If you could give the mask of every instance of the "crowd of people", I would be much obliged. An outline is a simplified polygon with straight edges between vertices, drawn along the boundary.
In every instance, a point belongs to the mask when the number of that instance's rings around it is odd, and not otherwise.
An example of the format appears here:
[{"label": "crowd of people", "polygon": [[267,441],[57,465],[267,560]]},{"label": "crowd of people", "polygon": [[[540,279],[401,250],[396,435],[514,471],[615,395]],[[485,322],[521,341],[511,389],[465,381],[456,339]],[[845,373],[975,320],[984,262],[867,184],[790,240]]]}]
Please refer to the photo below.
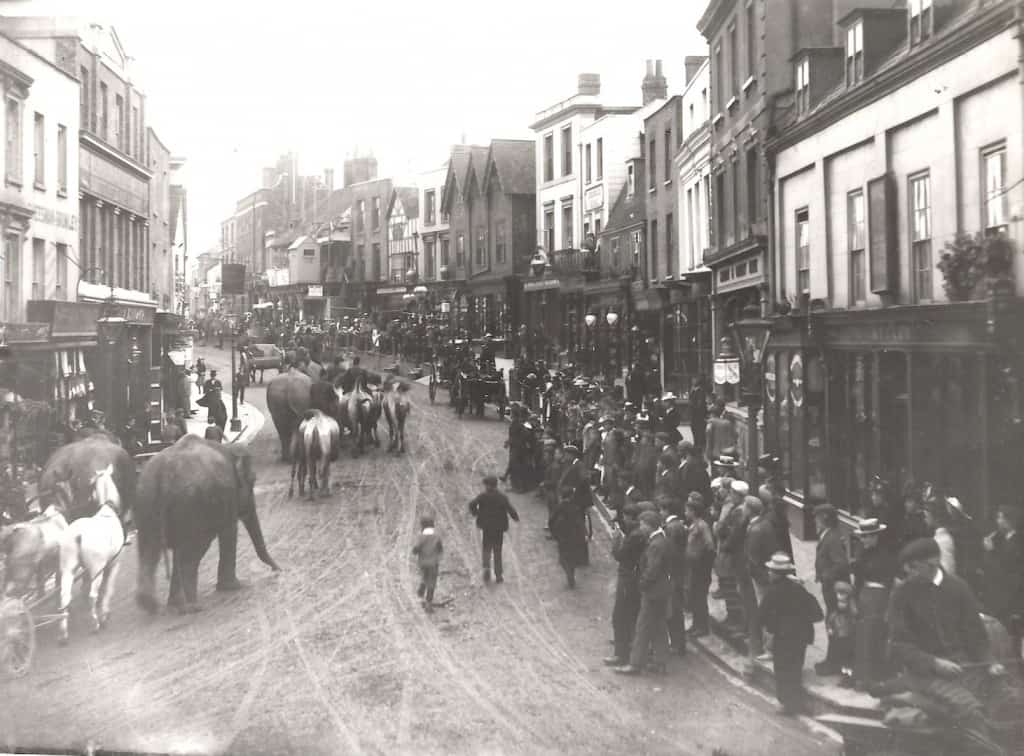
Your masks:
[{"label": "crowd of people", "polygon": [[[709,396],[698,380],[689,394],[692,439],[682,437],[677,397],[634,393],[618,398],[578,376],[545,376],[548,397],[532,406],[513,404],[508,432],[508,481],[513,492],[535,491],[548,506],[548,526],[570,589],[575,586],[577,567],[587,564],[591,506],[597,493],[613,515],[612,554],[619,566],[612,620],[615,652],[604,662],[623,674],[664,673],[668,653],[686,654],[686,639],[710,632],[709,600],[725,602],[721,629],[745,645],[749,659],[774,663],[782,712],[791,713],[803,709],[802,668],[817,622],[824,621],[828,644],[826,658],[814,667],[817,675],[881,695],[897,680],[902,685],[936,694],[966,715],[978,701],[976,686],[953,669],[997,671],[979,613],[983,610],[1002,625],[1015,657],[1019,656],[1021,619],[1024,614],[1024,561],[1015,506],[1000,507],[995,531],[983,539],[958,500],[929,485],[909,485],[894,502],[890,485],[876,477],[862,506],[845,515],[828,502],[812,502],[818,534],[814,563],[801,565],[802,576],[819,584],[823,607],[797,578],[780,460],[769,453],[757,460],[757,475],[737,476],[736,434],[720,400]],[[937,590],[925,608],[923,580]],[[948,634],[930,629],[935,622],[948,624]]]}]

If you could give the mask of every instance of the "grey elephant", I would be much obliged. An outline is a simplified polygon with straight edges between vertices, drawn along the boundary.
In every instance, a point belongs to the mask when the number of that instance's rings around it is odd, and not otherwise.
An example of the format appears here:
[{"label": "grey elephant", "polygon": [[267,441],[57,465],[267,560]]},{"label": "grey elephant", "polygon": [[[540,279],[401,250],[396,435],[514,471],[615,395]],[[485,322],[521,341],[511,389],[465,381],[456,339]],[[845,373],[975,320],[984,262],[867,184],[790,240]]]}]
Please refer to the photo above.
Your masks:
[{"label": "grey elephant", "polygon": [[249,533],[258,557],[276,572],[280,569],[267,550],[255,504],[254,479],[250,455],[244,447],[210,442],[193,435],[186,435],[153,457],[145,466],[139,479],[135,520],[138,531],[139,568],[136,601],[149,612],[156,612],[155,577],[157,566],[166,548],[172,552],[172,571],[168,605],[185,612],[197,611],[198,564],[215,538],[219,542],[218,590],[234,590],[240,587],[236,574],[237,523],[240,519]]},{"label": "grey elephant", "polygon": [[[135,462],[126,450],[121,447],[111,435],[100,432],[61,447],[54,452],[48,460],[42,472],[38,486],[41,510],[52,502],[63,510],[65,506],[55,496],[58,481],[66,481],[70,486],[71,500],[77,502],[89,502],[93,479],[97,470],[112,464],[114,469],[113,478],[121,498],[121,517],[124,521],[136,502],[137,474]],[[63,512],[69,521],[81,517],[95,514],[96,506],[92,505],[86,508]]]},{"label": "grey elephant", "polygon": [[281,455],[283,460],[291,461],[291,439],[309,409],[317,409],[339,421],[341,411],[337,395],[332,384],[326,381],[314,381],[305,373],[294,367],[275,377],[268,385],[266,396],[267,405],[281,444]]}]

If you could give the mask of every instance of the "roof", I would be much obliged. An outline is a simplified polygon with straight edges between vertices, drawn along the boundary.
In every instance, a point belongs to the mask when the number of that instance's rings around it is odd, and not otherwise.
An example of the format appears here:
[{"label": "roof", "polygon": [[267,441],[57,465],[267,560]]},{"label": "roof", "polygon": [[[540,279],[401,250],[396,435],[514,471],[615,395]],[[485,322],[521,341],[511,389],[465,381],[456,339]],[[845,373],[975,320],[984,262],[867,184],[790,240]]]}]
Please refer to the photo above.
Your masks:
[{"label": "roof", "polygon": [[407,219],[418,217],[418,206],[419,190],[415,187],[395,187],[392,193],[387,210],[388,217],[392,214],[396,198],[401,201],[404,214]]},{"label": "roof", "polygon": [[507,195],[530,195],[536,193],[536,152],[534,140],[492,140],[482,181],[484,187],[488,186],[492,176],[497,180],[502,192]]},{"label": "roof", "polygon": [[601,236],[607,236],[637,226],[643,227],[646,219],[646,200],[643,191],[634,191],[632,197],[627,197],[628,185],[624,184],[609,214],[608,222],[602,230]]},{"label": "roof", "polygon": [[441,203],[442,207],[448,206],[453,198],[449,196],[449,186],[454,184],[454,189],[461,196],[464,192],[464,184],[471,159],[471,149],[475,148],[486,151],[487,148],[474,145],[457,144],[452,147]]},{"label": "roof", "polygon": [[490,147],[486,146],[470,145],[470,158],[467,164],[465,178],[462,183],[462,193],[464,198],[469,188],[471,176],[476,179],[477,189],[479,192],[483,184],[482,180],[486,170],[488,156]]}]

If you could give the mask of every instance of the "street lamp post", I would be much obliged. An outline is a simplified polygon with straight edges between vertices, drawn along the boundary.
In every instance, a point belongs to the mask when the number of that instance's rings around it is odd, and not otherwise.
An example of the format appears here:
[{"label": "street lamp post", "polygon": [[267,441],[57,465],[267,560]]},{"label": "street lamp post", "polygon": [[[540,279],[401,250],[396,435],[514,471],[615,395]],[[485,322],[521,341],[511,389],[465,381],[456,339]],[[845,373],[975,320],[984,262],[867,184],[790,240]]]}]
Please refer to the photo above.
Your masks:
[{"label": "street lamp post", "polygon": [[748,409],[748,444],[746,465],[747,481],[753,492],[759,484],[757,462],[759,455],[757,420],[762,404],[762,386],[761,371],[762,363],[771,334],[772,322],[761,317],[760,309],[755,303],[744,308],[742,317],[733,324],[739,344],[742,371],[741,388],[741,399]]}]

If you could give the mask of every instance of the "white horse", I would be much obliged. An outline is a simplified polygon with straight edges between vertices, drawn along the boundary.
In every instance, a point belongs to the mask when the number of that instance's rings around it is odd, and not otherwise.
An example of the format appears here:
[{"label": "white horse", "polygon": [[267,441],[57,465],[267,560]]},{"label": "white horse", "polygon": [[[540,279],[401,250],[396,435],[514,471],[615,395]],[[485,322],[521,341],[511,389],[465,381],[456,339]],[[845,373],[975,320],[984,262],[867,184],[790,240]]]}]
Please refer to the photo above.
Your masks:
[{"label": "white horse", "polygon": [[[292,470],[289,497],[293,495],[297,470],[299,482],[299,495],[303,496],[306,474],[309,479],[309,497],[313,500],[315,489],[320,488],[320,496],[329,496],[329,473],[330,463],[338,458],[340,449],[340,427],[335,419],[317,409],[312,409],[307,411],[291,441]],[[318,465],[320,473],[319,483],[317,477]]]},{"label": "white horse", "polygon": [[409,386],[401,381],[391,381],[384,391],[383,410],[388,426],[390,440],[389,451],[405,452],[405,426],[406,420],[411,410],[411,404],[408,396]]},{"label": "white horse", "polygon": [[83,587],[88,586],[89,603],[94,632],[107,625],[119,563],[118,558],[125,544],[125,534],[120,518],[121,498],[113,478],[113,465],[96,472],[91,482],[94,502],[99,508],[93,516],[75,520],[68,525],[60,544],[60,641],[65,644],[68,639],[68,619],[74,578],[78,569],[83,571]]}]

